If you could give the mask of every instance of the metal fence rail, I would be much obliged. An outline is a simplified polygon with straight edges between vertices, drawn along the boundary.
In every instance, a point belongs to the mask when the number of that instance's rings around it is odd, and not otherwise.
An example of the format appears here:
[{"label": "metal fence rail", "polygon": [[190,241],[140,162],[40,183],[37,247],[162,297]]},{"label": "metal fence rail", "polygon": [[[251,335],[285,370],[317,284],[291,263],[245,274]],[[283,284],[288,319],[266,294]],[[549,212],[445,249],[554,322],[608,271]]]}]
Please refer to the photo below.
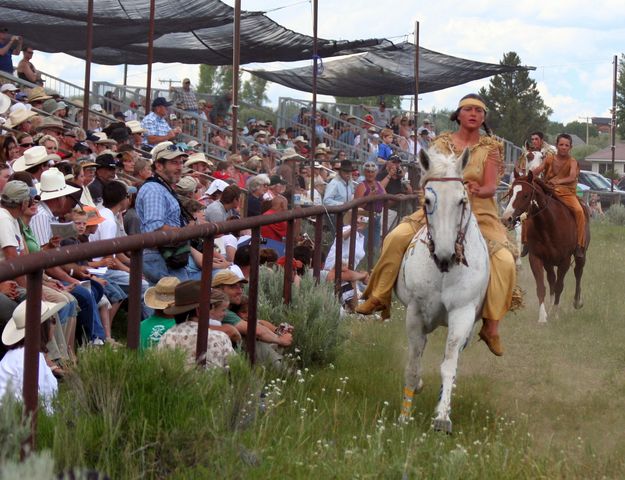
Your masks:
[{"label": "metal fence rail", "polygon": [[[372,268],[374,241],[374,204],[378,201],[384,201],[382,236],[388,231],[388,216],[389,201],[397,201],[401,205],[413,206],[419,195],[387,195],[361,198],[339,206],[322,206],[303,208],[272,214],[223,222],[189,226],[176,230],[160,231],[65,247],[29,254],[0,264],[0,282],[26,274],[28,295],[26,313],[24,375],[23,394],[25,407],[24,414],[31,421],[31,434],[22,451],[34,451],[37,416],[38,394],[38,358],[40,346],[40,330],[42,283],[44,269],[91,258],[126,252],[130,252],[130,275],[127,341],[128,348],[138,350],[141,304],[141,286],[144,248],[155,248],[199,238],[204,238],[204,250],[201,281],[201,293],[196,356],[199,360],[206,352],[208,335],[214,237],[219,234],[252,229],[248,330],[246,338],[248,355],[252,364],[256,358],[254,352],[256,333],[259,268],[260,226],[284,221],[288,222],[283,285],[285,303],[290,303],[294,236],[294,222],[299,219],[315,217],[315,250],[313,256],[313,275],[319,282],[321,267],[321,243],[324,216],[334,216],[336,247],[335,265],[340,266],[342,262],[342,236],[343,214],[348,211],[352,213],[348,268],[353,269],[356,237],[356,221],[359,207],[367,207],[369,214],[369,232],[367,249],[368,267]],[[340,268],[336,268],[335,289],[339,294],[342,281]]]}]

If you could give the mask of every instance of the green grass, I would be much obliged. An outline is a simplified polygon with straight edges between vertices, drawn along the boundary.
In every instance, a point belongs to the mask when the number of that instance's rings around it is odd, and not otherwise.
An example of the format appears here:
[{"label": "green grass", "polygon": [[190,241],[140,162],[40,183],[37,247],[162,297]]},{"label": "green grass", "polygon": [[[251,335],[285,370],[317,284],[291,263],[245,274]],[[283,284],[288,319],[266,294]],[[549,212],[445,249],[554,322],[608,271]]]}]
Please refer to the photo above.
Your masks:
[{"label": "green grass", "polygon": [[[625,327],[623,320],[625,272],[621,260],[625,229],[595,222],[583,285],[585,305],[581,311],[572,309],[572,270],[568,277],[559,317],[540,327],[533,283],[527,264],[523,265],[519,278],[527,293],[525,310],[508,316],[500,326],[506,355],[498,359],[473,340],[461,358],[452,404],[453,436],[431,432],[430,424],[440,385],[439,369],[446,331],[442,329],[432,334],[424,357],[426,389],[415,398],[413,420],[404,426],[398,425],[406,347],[402,307],[396,306],[390,323],[345,319],[349,336],[331,365],[307,368],[283,380],[263,371],[251,371],[244,362],[236,362],[228,373],[182,372],[184,360],[173,353],[140,355],[107,349],[82,353],[77,375],[63,385],[55,417],[40,416],[38,446],[52,451],[58,471],[76,467],[93,467],[115,478],[295,478],[390,478],[544,479],[563,478],[624,478],[625,469],[625,379],[623,375]],[[265,411],[258,411],[259,392],[265,386]]]}]

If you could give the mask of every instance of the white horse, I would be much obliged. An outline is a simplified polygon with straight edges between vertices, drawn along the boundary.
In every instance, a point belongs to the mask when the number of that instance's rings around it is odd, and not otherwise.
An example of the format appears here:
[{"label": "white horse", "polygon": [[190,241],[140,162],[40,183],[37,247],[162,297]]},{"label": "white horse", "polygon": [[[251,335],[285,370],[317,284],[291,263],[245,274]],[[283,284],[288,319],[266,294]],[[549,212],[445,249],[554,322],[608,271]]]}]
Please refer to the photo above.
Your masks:
[{"label": "white horse", "polygon": [[469,159],[468,148],[460,157],[446,156],[432,148],[428,153],[421,149],[419,159],[422,169],[422,181],[426,226],[417,233],[404,256],[396,287],[396,294],[407,308],[406,324],[409,347],[408,361],[405,372],[404,399],[400,418],[403,422],[409,418],[414,394],[420,392],[423,387],[421,361],[428,334],[443,325],[448,327],[444,359],[441,365],[442,386],[433,424],[434,429],[451,433],[452,425],[450,418],[452,389],[455,381],[459,354],[469,341],[475,323],[480,317],[489,278],[489,257],[487,247],[471,209],[469,199],[463,183],[463,171]]}]

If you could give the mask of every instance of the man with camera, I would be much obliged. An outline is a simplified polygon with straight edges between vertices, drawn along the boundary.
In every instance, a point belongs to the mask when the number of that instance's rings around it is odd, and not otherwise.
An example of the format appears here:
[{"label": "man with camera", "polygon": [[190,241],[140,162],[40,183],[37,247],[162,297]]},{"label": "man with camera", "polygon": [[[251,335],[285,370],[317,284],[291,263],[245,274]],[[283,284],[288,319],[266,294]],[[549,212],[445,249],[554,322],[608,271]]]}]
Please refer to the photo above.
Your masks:
[{"label": "man with camera", "polygon": [[[384,169],[375,177],[384,188],[387,194],[398,194],[402,193],[407,194],[412,193],[412,189],[409,183],[404,181],[405,170],[401,166],[402,161],[399,155],[392,154],[384,165]],[[389,230],[393,228],[397,219],[397,202],[390,202],[389,207]]]},{"label": "man with camera", "polygon": [[0,70],[13,75],[14,69],[11,56],[20,54],[22,47],[22,37],[9,35],[8,29],[4,27],[0,27]]}]

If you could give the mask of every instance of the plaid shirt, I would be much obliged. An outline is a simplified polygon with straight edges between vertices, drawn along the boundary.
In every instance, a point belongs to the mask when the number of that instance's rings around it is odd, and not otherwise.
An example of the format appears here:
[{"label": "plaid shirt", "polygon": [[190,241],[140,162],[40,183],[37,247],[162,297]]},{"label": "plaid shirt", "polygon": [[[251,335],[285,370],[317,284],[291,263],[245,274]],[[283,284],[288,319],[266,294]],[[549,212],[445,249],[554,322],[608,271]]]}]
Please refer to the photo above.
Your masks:
[{"label": "plaid shirt", "polygon": [[146,115],[141,123],[141,125],[146,131],[144,135],[144,143],[152,146],[147,139],[148,136],[165,136],[171,131],[171,127],[163,117],[158,116],[155,112],[151,112],[150,114]]},{"label": "plaid shirt", "polygon": [[181,227],[181,215],[180,206],[177,200],[161,185],[155,182],[147,182],[140,188],[136,198],[135,208],[141,224],[141,232],[144,233],[155,231],[166,225],[174,227]]},{"label": "plaid shirt", "polygon": [[173,100],[175,104],[181,103],[184,110],[191,110],[198,111],[198,105],[195,93],[191,88],[187,91],[183,88],[178,88],[174,90]]}]

